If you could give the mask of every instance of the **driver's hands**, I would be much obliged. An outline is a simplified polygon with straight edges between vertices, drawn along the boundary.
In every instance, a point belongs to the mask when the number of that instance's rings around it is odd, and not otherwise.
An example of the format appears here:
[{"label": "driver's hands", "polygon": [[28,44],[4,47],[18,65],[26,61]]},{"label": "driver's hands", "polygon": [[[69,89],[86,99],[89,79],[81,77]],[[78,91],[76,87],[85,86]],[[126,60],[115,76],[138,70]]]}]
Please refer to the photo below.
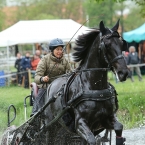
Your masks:
[{"label": "driver's hands", "polygon": [[49,81],[49,77],[47,76],[45,76],[42,78],[43,82],[48,82]]}]

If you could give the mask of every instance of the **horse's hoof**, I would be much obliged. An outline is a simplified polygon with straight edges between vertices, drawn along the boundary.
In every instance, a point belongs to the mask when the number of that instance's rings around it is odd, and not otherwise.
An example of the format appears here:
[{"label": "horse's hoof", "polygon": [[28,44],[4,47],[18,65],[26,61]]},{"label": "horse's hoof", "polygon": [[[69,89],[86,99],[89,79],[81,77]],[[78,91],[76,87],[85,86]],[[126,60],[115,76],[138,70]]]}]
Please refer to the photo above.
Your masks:
[{"label": "horse's hoof", "polygon": [[125,145],[126,138],[120,137],[116,137],[116,145]]}]

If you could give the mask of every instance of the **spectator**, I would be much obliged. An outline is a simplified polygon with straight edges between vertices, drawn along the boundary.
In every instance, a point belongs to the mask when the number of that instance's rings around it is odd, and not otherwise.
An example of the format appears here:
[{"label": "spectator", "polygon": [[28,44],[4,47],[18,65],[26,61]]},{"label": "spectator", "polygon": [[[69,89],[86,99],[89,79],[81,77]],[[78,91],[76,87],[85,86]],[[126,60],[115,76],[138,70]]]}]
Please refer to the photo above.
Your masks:
[{"label": "spectator", "polygon": [[124,58],[126,62],[127,65],[128,62],[128,58],[129,52],[124,52]]},{"label": "spectator", "polygon": [[131,81],[134,82],[133,75],[135,69],[136,74],[138,75],[139,81],[142,81],[142,75],[141,77],[140,67],[136,65],[139,64],[140,60],[138,56],[138,53],[136,51],[134,46],[130,46],[129,48],[128,63],[126,64],[131,65],[135,65],[137,66],[130,67],[131,73]]},{"label": "spectator", "polygon": [[15,67],[17,70],[17,76],[18,86],[20,86],[22,82],[22,75],[20,74],[21,70],[20,71],[21,65],[21,54],[19,53],[17,53],[17,58],[15,62]]},{"label": "spectator", "polygon": [[31,69],[31,64],[30,53],[28,52],[26,53],[24,58],[22,58],[21,63],[21,70],[25,72],[23,74],[25,78],[25,83],[24,87],[27,88],[29,88],[29,83],[28,70]]},{"label": "spectator", "polygon": [[42,57],[43,57],[49,53],[48,49],[46,48],[44,48],[42,52],[43,52]]},{"label": "spectator", "polygon": [[[127,52],[122,53],[124,54],[124,58],[126,62],[127,65],[128,63],[128,58],[129,52],[125,51]],[[131,75],[132,77],[132,73],[129,67],[129,71],[128,78],[131,78],[132,80]]]},{"label": "spectator", "polygon": [[36,71],[36,69],[38,64],[40,60],[39,56],[35,54],[32,61],[31,62],[31,74],[33,75],[33,79]]},{"label": "spectator", "polygon": [[37,55],[41,60],[41,54],[40,50],[36,50],[35,55]]}]

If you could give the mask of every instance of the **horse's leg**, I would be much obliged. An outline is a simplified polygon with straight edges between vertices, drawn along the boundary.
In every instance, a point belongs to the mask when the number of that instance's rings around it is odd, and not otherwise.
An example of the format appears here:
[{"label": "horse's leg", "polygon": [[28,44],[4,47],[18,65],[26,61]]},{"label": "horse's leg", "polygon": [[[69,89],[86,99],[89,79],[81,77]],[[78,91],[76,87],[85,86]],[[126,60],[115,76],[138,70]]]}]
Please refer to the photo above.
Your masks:
[{"label": "horse's leg", "polygon": [[87,144],[86,140],[82,138],[81,141],[80,145],[87,145]]},{"label": "horse's leg", "polygon": [[125,138],[122,137],[123,125],[119,122],[118,121],[116,115],[115,117],[114,128],[116,135],[116,145],[125,145],[125,144],[124,141],[125,143]]},{"label": "horse's leg", "polygon": [[76,118],[75,117],[75,122],[76,126],[74,127],[76,127],[76,131],[82,138],[86,140],[89,145],[96,145],[96,142],[94,134],[92,133],[90,129],[86,123],[86,122],[81,116],[78,112],[79,111],[75,110]]}]

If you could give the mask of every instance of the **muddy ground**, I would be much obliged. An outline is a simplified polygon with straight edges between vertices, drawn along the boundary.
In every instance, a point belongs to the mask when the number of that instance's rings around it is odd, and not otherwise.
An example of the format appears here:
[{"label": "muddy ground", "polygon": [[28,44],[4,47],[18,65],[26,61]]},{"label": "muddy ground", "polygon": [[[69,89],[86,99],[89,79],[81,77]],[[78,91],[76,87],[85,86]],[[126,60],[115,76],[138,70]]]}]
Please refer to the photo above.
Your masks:
[{"label": "muddy ground", "polygon": [[[123,137],[127,138],[126,139],[126,141],[125,145],[145,145],[145,127],[141,127],[143,128],[138,128],[126,130],[123,131]],[[115,145],[115,134],[113,130],[112,133],[112,145]],[[1,134],[0,132],[0,144],[1,142],[2,132]],[[106,143],[106,145],[109,145],[109,143]],[[102,132],[101,136],[103,134]]]}]

